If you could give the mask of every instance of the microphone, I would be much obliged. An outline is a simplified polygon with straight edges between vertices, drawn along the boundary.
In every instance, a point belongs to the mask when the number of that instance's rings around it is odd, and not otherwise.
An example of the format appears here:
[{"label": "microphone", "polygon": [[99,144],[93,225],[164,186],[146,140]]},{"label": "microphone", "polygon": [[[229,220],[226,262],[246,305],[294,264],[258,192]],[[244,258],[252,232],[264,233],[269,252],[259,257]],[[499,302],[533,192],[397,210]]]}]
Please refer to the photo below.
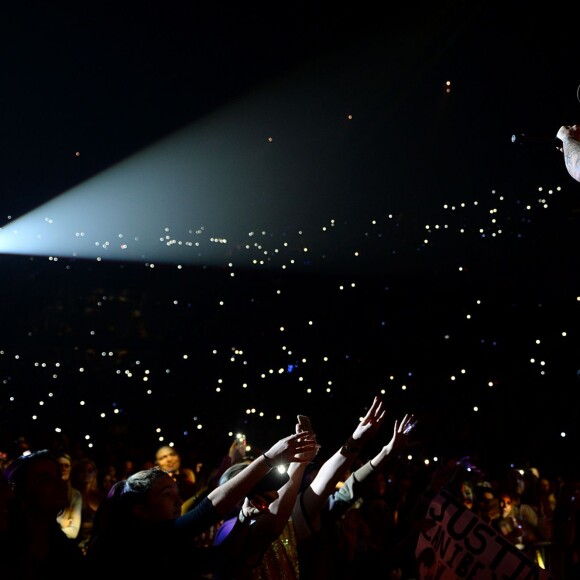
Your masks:
[{"label": "microphone", "polygon": [[520,133],[518,134],[513,134],[511,137],[511,142],[520,145],[546,144],[551,145],[558,147],[560,146],[561,142],[557,137],[550,137],[539,135],[529,135],[525,133]]}]

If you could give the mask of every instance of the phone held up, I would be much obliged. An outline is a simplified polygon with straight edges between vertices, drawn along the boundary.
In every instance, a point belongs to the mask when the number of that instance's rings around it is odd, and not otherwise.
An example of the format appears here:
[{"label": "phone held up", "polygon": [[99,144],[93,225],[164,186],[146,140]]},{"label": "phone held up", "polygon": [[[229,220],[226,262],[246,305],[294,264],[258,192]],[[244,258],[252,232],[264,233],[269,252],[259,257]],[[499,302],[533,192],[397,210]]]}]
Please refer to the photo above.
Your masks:
[{"label": "phone held up", "polygon": [[311,423],[309,418],[305,415],[298,414],[297,416],[297,420],[301,430],[304,431],[312,433],[313,432]]}]

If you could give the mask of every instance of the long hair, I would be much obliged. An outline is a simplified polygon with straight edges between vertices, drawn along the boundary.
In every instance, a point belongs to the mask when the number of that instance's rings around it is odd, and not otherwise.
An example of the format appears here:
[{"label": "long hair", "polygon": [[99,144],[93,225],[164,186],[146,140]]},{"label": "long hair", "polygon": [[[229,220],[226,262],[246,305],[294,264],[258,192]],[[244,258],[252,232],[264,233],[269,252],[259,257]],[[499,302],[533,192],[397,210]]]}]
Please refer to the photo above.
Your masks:
[{"label": "long hair", "polygon": [[162,477],[169,477],[164,471],[157,467],[139,471],[125,479],[117,482],[112,486],[107,495],[101,503],[95,515],[91,537],[87,550],[87,554],[93,550],[95,545],[104,539],[113,539],[117,536],[121,537],[126,535],[131,526],[135,525],[135,518],[133,514],[134,506],[144,502],[155,481]]}]

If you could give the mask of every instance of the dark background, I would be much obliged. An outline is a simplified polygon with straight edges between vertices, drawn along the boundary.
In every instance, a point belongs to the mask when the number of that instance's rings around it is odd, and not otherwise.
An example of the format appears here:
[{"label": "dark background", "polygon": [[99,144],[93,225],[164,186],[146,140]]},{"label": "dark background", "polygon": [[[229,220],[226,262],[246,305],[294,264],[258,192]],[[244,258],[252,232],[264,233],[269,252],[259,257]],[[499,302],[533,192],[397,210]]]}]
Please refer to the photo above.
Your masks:
[{"label": "dark background", "polygon": [[[226,263],[148,268],[144,263],[3,255],[1,273],[0,446],[10,451],[19,435],[38,446],[62,436],[101,459],[112,455],[151,458],[162,435],[193,458],[215,462],[226,452],[233,432],[243,429],[258,447],[293,431],[296,412],[310,415],[320,441],[329,452],[351,432],[375,395],[383,390],[389,416],[380,445],[388,439],[393,420],[411,411],[418,416],[416,459],[471,455],[486,468],[533,464],[553,473],[577,473],[579,360],[578,317],[578,219],[580,186],[568,176],[554,138],[559,126],[579,121],[577,38],[573,13],[555,3],[533,9],[528,3],[444,2],[430,8],[362,3],[342,8],[313,3],[255,5],[148,1],[137,3],[89,2],[31,2],[1,8],[1,221],[17,218],[185,126],[219,112],[246,95],[286,90],[297,116],[287,120],[295,139],[320,146],[322,163],[305,155],[279,161],[280,179],[295,180],[306,160],[314,178],[298,191],[289,224],[301,219],[307,232],[319,232],[321,223],[336,219],[331,241],[318,245],[317,233],[305,241],[314,249],[307,257],[297,254],[299,268],[284,271],[273,257],[266,268],[237,268],[234,280]],[[289,105],[273,98],[264,114],[267,119]],[[285,237],[284,225],[277,222],[271,236]],[[363,259],[353,260],[353,250],[362,248]],[[139,205],[135,215],[152,210]]]}]

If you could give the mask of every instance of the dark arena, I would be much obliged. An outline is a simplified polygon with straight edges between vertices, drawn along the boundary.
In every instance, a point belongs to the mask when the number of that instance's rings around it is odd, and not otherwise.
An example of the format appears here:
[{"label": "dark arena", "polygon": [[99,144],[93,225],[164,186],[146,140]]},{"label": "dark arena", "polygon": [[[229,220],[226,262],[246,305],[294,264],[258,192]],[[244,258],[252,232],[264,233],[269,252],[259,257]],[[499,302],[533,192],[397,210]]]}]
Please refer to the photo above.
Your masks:
[{"label": "dark arena", "polygon": [[0,176],[0,569],[6,578],[33,580],[64,569],[89,580],[155,576],[184,568],[194,578],[210,580],[483,579],[580,579],[580,461],[580,85],[576,22],[564,5],[450,1],[424,7],[362,3],[341,7],[299,0],[287,6],[144,1],[137,3],[89,2],[21,2],[2,8],[2,169]]}]

